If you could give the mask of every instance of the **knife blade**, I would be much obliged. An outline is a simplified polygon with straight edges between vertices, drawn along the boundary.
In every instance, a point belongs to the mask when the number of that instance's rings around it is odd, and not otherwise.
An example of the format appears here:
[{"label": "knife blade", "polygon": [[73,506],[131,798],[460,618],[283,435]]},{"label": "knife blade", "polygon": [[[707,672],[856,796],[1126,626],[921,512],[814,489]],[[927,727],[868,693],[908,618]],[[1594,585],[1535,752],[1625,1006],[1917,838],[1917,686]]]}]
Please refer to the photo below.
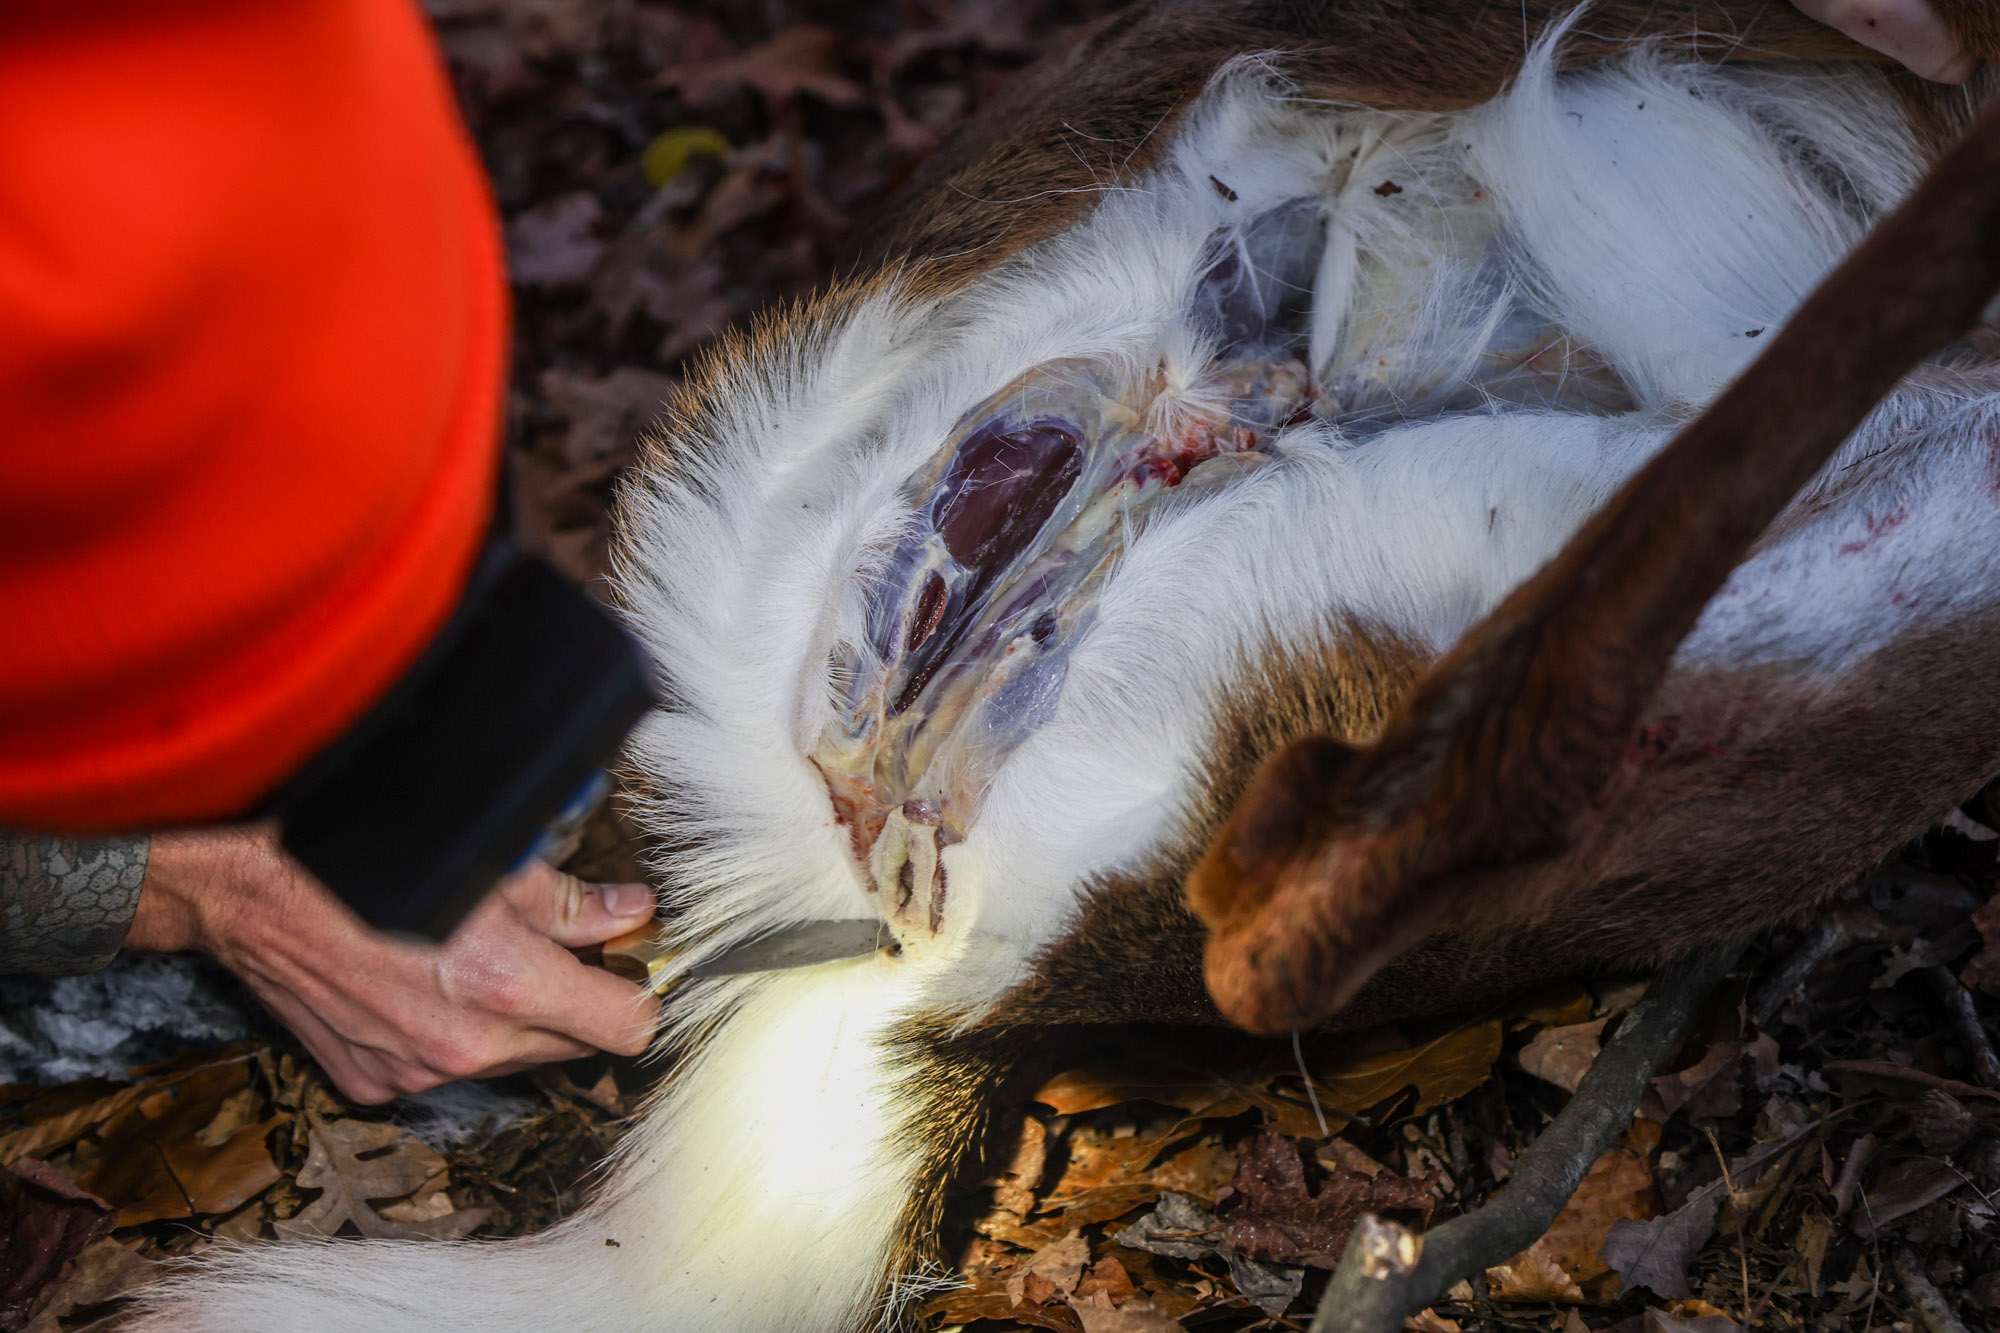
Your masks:
[{"label": "knife blade", "polygon": [[700,979],[755,972],[792,969],[864,955],[881,948],[894,938],[880,919],[812,921],[785,927],[747,942],[690,968],[687,975]]},{"label": "knife blade", "polygon": [[[893,941],[884,923],[877,919],[816,920],[784,927],[740,944],[677,975],[698,979],[798,968],[866,955]],[[661,977],[679,951],[654,940],[651,926],[608,943],[604,948],[604,965],[662,994],[669,983]]]}]

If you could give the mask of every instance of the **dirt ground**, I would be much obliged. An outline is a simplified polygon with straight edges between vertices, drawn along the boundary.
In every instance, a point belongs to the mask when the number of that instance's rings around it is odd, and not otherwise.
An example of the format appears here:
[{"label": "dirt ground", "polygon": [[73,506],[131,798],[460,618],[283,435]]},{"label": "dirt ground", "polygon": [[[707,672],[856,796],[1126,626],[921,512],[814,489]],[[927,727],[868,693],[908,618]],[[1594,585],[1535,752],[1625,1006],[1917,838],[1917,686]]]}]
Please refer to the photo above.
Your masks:
[{"label": "dirt ground", "polygon": [[[518,304],[507,440],[516,522],[527,543],[585,581],[602,575],[607,498],[656,405],[716,331],[826,279],[924,152],[1029,61],[1110,4],[1022,0],[711,0],[428,0],[505,220]],[[1989,793],[1842,899],[1819,922],[1763,940],[1711,1003],[1632,1123],[1546,1237],[1412,1321],[1421,1330],[1943,1329],[1927,1300],[1973,1327],[2000,1327],[2000,1067],[1988,1033],[2000,1006],[2000,803]],[[1306,1045],[1302,1052],[1217,1034],[1119,1033],[1006,1113],[987,1172],[956,1193],[945,1247],[966,1283],[924,1308],[923,1328],[1084,1332],[1304,1328],[1353,1222],[1364,1210],[1432,1224],[1479,1205],[1565,1098],[1639,988],[1614,981],[1565,987],[1492,1012]],[[599,1162],[655,1070],[606,1060],[508,1081],[502,1128],[446,1136],[343,1102],[280,1033],[107,1079],[0,1090],[0,1331],[114,1328],[122,1296],[157,1275],[155,1261],[226,1241],[310,1235],[523,1235],[581,1206]],[[571,866],[587,876],[630,878],[644,848],[609,815],[595,822]]]}]

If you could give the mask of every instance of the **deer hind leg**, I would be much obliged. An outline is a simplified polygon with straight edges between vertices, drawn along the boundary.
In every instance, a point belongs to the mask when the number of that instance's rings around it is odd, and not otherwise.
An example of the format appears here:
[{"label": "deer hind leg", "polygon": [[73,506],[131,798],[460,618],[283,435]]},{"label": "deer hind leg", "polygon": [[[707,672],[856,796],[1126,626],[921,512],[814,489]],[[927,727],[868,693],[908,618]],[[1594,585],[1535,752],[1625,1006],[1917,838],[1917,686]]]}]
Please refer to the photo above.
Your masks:
[{"label": "deer hind leg", "polygon": [[1271,1034],[1307,1028],[1341,1006],[1377,969],[1446,920],[1493,923],[1534,915],[1534,871],[1564,849],[1607,785],[1676,649],[1750,545],[1906,372],[1974,326],[2000,286],[2000,107],[1996,107],[1804,305],[1758,361],[1696,423],[1629,481],[1554,559],[1478,625],[1426,676],[1375,744],[1362,750],[1327,741],[1302,742],[1273,757],[1188,880],[1189,897],[1213,932],[1206,954],[1207,980],[1224,1013],[1244,1026]]}]

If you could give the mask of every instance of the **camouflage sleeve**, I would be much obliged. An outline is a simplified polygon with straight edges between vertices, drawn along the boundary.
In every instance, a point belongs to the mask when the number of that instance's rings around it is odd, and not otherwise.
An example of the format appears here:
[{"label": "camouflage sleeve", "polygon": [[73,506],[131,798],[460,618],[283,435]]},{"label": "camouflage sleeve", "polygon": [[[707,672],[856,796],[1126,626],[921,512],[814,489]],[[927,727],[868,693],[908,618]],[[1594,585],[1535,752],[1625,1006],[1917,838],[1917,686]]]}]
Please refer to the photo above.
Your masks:
[{"label": "camouflage sleeve", "polygon": [[145,837],[86,839],[0,832],[0,974],[70,975],[104,967],[120,949],[134,916],[151,844]]}]

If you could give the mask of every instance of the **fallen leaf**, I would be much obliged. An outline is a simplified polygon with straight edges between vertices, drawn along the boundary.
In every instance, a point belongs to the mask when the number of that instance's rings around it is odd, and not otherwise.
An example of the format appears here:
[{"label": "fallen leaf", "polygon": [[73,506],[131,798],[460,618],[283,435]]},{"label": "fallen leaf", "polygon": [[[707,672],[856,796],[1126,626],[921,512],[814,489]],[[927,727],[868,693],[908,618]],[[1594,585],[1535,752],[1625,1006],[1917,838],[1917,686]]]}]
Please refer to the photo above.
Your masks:
[{"label": "fallen leaf", "polygon": [[1905,1082],[1945,1091],[1960,1098],[2000,1099],[2000,1091],[1949,1079],[1888,1061],[1856,1060],[1827,1060],[1821,1068],[1827,1073],[1844,1073],[1896,1082]]},{"label": "fallen leaf", "polygon": [[1281,1316],[1303,1288],[1304,1268],[1265,1264],[1240,1254],[1228,1240],[1226,1225],[1190,1197],[1174,1193],[1164,1194],[1155,1210],[1111,1238],[1125,1247],[1189,1261],[1213,1255],[1226,1262],[1236,1291],[1273,1317]]},{"label": "fallen leaf", "polygon": [[1740,1091],[1736,1086],[1734,1075],[1743,1052],[1742,1044],[1733,1041],[1715,1042],[1696,1064],[1685,1069],[1655,1077],[1651,1082],[1652,1089],[1659,1097],[1668,1116],[1693,1105],[1699,1097],[1702,1103],[1690,1113],[1697,1119],[1722,1117],[1732,1114],[1740,1107]]},{"label": "fallen leaf", "polygon": [[0,1134],[0,1165],[25,1157],[39,1157],[72,1144],[83,1135],[119,1114],[148,1093],[147,1083],[116,1085],[102,1079],[55,1087],[9,1114],[10,1127]]},{"label": "fallen leaf", "polygon": [[1456,1321],[1441,1315],[1431,1309],[1425,1309],[1406,1319],[1403,1325],[1405,1333],[1462,1333],[1462,1326]]},{"label": "fallen leaf", "polygon": [[1524,1072],[1572,1093],[1601,1051],[1601,1032],[1609,1020],[1609,1016],[1581,1024],[1543,1029],[1517,1054],[1517,1063]]},{"label": "fallen leaf", "polygon": [[47,1293],[30,1331],[48,1326],[75,1312],[117,1300],[160,1278],[166,1265],[142,1257],[128,1246],[105,1236],[84,1247],[66,1273]]},{"label": "fallen leaf", "polygon": [[1321,1167],[1329,1172],[1343,1172],[1359,1174],[1373,1178],[1383,1174],[1389,1169],[1344,1138],[1333,1138],[1315,1148],[1315,1158]]},{"label": "fallen leaf", "polygon": [[1018,1307],[1024,1300],[1046,1305],[1058,1295],[1066,1296],[1075,1289],[1089,1260],[1089,1245],[1079,1231],[1071,1231],[1060,1240],[1038,1252],[1010,1278],[1006,1290],[1011,1302]]},{"label": "fallen leaf", "polygon": [[1138,1292],[1129,1273],[1116,1257],[1107,1256],[1092,1266],[1078,1284],[1072,1296],[1071,1304],[1074,1308],[1079,1300],[1093,1300],[1101,1296],[1112,1305],[1120,1305],[1132,1299]]},{"label": "fallen leaf", "polygon": [[805,93],[835,106],[858,106],[869,100],[865,90],[841,73],[841,40],[831,29],[810,24],[794,24],[733,58],[686,63],[665,69],[654,79],[658,87],[679,91],[688,102],[701,105],[742,86],[756,90],[770,105],[782,105]]},{"label": "fallen leaf", "polygon": [[1162,1192],[1158,1185],[1142,1184],[1116,1186],[1090,1191],[1067,1204],[1054,1219],[1054,1226],[1063,1231],[1088,1226],[1118,1218],[1157,1199]]},{"label": "fallen leaf", "polygon": [[1968,987],[1992,997],[2000,998],[2000,896],[1995,896],[1975,911],[1970,920],[1984,941],[1982,951],[1971,959],[1960,972],[1960,979]]},{"label": "fallen leaf", "polygon": [[1337,1266],[1351,1230],[1364,1213],[1413,1215],[1419,1226],[1427,1220],[1435,1202],[1429,1180],[1413,1181],[1388,1173],[1372,1176],[1356,1172],[1330,1172],[1314,1192],[1308,1185],[1298,1142],[1267,1134],[1254,1140],[1241,1151],[1232,1185],[1235,1192],[1224,1207],[1228,1241],[1240,1253],[1261,1261],[1329,1268]]},{"label": "fallen leaf", "polygon": [[657,189],[674,180],[697,158],[723,156],[730,150],[729,139],[713,127],[700,125],[684,125],[671,128],[653,137],[641,154],[641,167],[649,183]]},{"label": "fallen leaf", "polygon": [[1693,1295],[1686,1274],[1688,1264],[1709,1238],[1732,1184],[1740,1189],[1753,1183],[1771,1162],[1786,1154],[1797,1139],[1818,1125],[1815,1120],[1776,1141],[1761,1146],[1731,1164],[1727,1174],[1693,1191],[1677,1210],[1649,1220],[1620,1220],[1611,1226],[1600,1252],[1602,1260],[1630,1286],[1646,1288],[1668,1299],[1684,1299]]},{"label": "fallen leaf", "polygon": [[284,1118],[254,1119],[263,1109],[262,1096],[248,1087],[255,1061],[248,1054],[200,1064],[137,1086],[140,1093],[77,1147],[77,1183],[118,1207],[120,1227],[152,1221],[231,1212],[278,1181],[282,1174],[265,1144],[268,1135]]},{"label": "fallen leaf", "polygon": [[1821,1278],[1829,1246],[1834,1236],[1834,1227],[1828,1219],[1816,1213],[1811,1213],[1803,1217],[1793,1245],[1805,1261],[1805,1286],[1809,1294],[1817,1298],[1821,1293]]},{"label": "fallen leaf", "polygon": [[1012,1159],[1000,1178],[995,1193],[995,1204],[1024,1218],[1033,1211],[1040,1183],[1046,1170],[1048,1135],[1045,1123],[1032,1116],[1024,1117],[1020,1135]]},{"label": "fallen leaf", "polygon": [[544,202],[514,215],[506,227],[509,275],[516,285],[552,289],[580,286],[587,282],[605,253],[605,243],[594,234],[603,212],[595,196],[587,191],[576,191]]},{"label": "fallen leaf", "polygon": [[1549,1254],[1532,1248],[1502,1264],[1489,1268],[1485,1273],[1492,1298],[1499,1301],[1545,1302],[1579,1304],[1589,1299],[1568,1273]]},{"label": "fallen leaf", "polygon": [[23,1159],[0,1171],[0,1331],[18,1333],[71,1264],[88,1246],[110,1232],[116,1224],[116,1213],[109,1204],[85,1191],[54,1168],[34,1159]]},{"label": "fallen leaf", "polygon": [[1329,1111],[1362,1112],[1413,1086],[1417,1094],[1413,1115],[1454,1100],[1487,1081],[1502,1049],[1503,1023],[1497,1019],[1462,1025],[1405,1049],[1363,1057],[1328,1071],[1315,1073],[1314,1080],[1321,1103]]},{"label": "fallen leaf", "polygon": [[593,376],[563,367],[551,367],[539,376],[536,383],[549,407],[568,420],[560,452],[574,480],[588,485],[603,482],[615,466],[629,456],[639,435],[661,414],[679,383],[673,378],[630,365],[619,365],[603,376]]},{"label": "fallen leaf", "polygon": [[1530,995],[1518,1002],[1508,1020],[1510,1027],[1557,1027],[1578,1024],[1590,1018],[1596,1007],[1595,999],[1588,990],[1574,983],[1562,983]]},{"label": "fallen leaf", "polygon": [[1712,1233],[1726,1193],[1720,1179],[1694,1192],[1680,1208],[1650,1221],[1619,1221],[1610,1228],[1600,1256],[1631,1287],[1644,1287],[1665,1298],[1686,1297],[1693,1293],[1687,1277],[1687,1267]]},{"label": "fallen leaf", "polygon": [[1084,1333],[1183,1333],[1183,1325],[1148,1299],[1129,1300],[1124,1305],[1115,1305],[1105,1293],[1099,1292],[1086,1297],[1073,1298],[1069,1305],[1077,1313]]},{"label": "fallen leaf", "polygon": [[1216,1103],[1235,1091],[1229,1081],[1208,1070],[1197,1069],[1167,1061],[1137,1061],[1115,1065],[1094,1065],[1068,1070],[1047,1081],[1034,1094],[1032,1099],[1053,1109],[1059,1115],[1073,1115],[1134,1101],[1150,1101],[1190,1113]]},{"label": "fallen leaf", "polygon": [[1644,1157],[1627,1149],[1616,1147],[1600,1155],[1556,1220],[1527,1250],[1486,1273],[1495,1300],[1581,1302],[1616,1296],[1619,1285],[1612,1266],[1600,1253],[1618,1223],[1657,1217],[1661,1205]]},{"label": "fallen leaf", "polygon": [[1725,1316],[1715,1315],[1687,1316],[1660,1309],[1650,1309],[1606,1329],[1602,1333],[1739,1333],[1740,1326]]},{"label": "fallen leaf", "polygon": [[921,1313],[927,1318],[942,1320],[947,1326],[969,1324],[987,1320],[1017,1327],[1025,1325],[1058,1333],[1086,1333],[1079,1317],[1068,1305],[1012,1304],[1004,1291],[973,1294],[951,1293],[926,1305]]},{"label": "fallen leaf", "polygon": [[386,1218],[372,1206],[375,1201],[409,1198],[446,1170],[445,1159],[399,1126],[352,1119],[328,1120],[308,1110],[309,1148],[307,1160],[296,1178],[300,1188],[319,1188],[322,1193],[292,1218],[276,1221],[275,1228],[280,1238],[331,1237],[349,1222],[365,1237],[393,1239],[444,1239],[464,1237],[489,1215],[482,1209],[464,1209],[421,1222],[405,1223]]},{"label": "fallen leaf", "polygon": [[1163,1191],[1169,1190],[1193,1196],[1212,1204],[1234,1175],[1237,1153],[1217,1141],[1203,1140],[1148,1168],[1146,1174],[1147,1183]]},{"label": "fallen leaf", "polygon": [[1966,1176],[1947,1162],[1939,1159],[1923,1158],[1899,1163],[1879,1172],[1861,1193],[1861,1204],[1849,1216],[1849,1226],[1858,1237],[1868,1238],[1892,1222],[1954,1192],[1966,1182]]}]

